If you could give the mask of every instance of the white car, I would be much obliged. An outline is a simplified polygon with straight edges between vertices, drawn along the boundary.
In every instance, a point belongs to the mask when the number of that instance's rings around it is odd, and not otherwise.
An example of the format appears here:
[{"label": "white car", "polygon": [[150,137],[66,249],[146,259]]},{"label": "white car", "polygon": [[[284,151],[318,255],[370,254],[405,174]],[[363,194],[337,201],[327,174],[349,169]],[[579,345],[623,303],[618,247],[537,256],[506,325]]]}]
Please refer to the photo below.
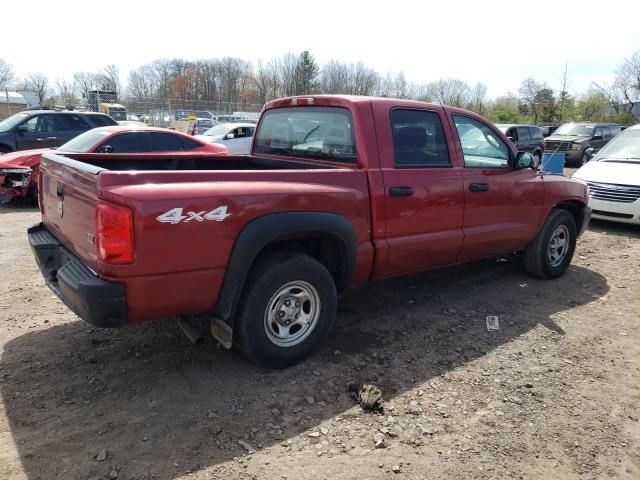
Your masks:
[{"label": "white car", "polygon": [[202,141],[224,145],[227,149],[229,155],[245,155],[249,153],[256,125],[251,123],[221,123],[207,130],[201,135],[194,135]]},{"label": "white car", "polygon": [[587,182],[590,190],[589,204],[593,210],[592,217],[607,220],[640,225],[640,124],[628,128],[614,138],[590,161],[576,171],[573,177]]}]

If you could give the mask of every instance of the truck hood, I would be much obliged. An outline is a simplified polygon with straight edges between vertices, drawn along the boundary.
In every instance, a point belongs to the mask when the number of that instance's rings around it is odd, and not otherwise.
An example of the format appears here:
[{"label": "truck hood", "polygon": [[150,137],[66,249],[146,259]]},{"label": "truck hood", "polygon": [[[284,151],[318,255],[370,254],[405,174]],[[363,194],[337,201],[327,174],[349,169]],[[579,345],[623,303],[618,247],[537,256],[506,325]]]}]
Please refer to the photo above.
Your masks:
[{"label": "truck hood", "polygon": [[622,160],[608,159],[610,160],[593,161],[589,162],[574,173],[573,178],[575,178],[589,182],[608,183],[626,185],[640,186],[640,161],[636,162]]},{"label": "truck hood", "polygon": [[545,140],[554,141],[559,141],[570,142],[581,143],[589,139],[587,138],[589,137],[583,137],[567,135],[552,135],[550,136],[545,138]]},{"label": "truck hood", "polygon": [[41,154],[52,149],[35,149],[33,150],[27,150],[9,153],[0,156],[0,168],[10,168],[31,167],[38,163],[39,163]]}]

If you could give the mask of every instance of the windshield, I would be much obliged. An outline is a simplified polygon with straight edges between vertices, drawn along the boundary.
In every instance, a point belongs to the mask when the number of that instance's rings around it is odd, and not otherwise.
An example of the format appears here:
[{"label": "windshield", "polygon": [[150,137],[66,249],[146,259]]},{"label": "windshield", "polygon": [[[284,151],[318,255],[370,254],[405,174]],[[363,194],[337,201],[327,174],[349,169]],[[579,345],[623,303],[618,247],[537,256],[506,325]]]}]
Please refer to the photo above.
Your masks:
[{"label": "windshield", "polygon": [[592,137],[594,128],[593,126],[569,123],[561,126],[554,132],[554,135],[563,135],[585,137]]},{"label": "windshield", "polygon": [[27,113],[18,113],[0,122],[0,132],[6,132],[14,127],[19,124],[30,115]]},{"label": "windshield", "polygon": [[203,135],[216,137],[225,135],[233,127],[228,124],[219,124],[203,132]]},{"label": "windshield", "polygon": [[608,159],[631,160],[640,160],[640,129],[630,129],[624,131],[618,135],[599,151],[594,160],[599,161]]},{"label": "windshield", "polygon": [[96,145],[98,143],[112,132],[98,128],[97,128],[88,131],[76,137],[59,147],[57,151],[80,153],[90,153]]},{"label": "windshield", "polygon": [[269,110],[264,114],[257,132],[254,147],[254,153],[271,154],[298,157],[307,157],[324,160],[356,162],[356,150],[351,115],[347,109],[335,107],[289,107]]}]

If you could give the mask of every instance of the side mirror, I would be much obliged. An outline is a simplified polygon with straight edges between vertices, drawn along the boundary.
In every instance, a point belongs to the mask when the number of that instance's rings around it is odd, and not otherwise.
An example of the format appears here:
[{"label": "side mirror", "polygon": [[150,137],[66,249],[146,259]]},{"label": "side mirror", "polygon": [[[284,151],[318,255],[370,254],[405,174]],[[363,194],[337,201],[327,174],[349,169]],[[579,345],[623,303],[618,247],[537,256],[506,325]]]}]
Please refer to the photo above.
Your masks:
[{"label": "side mirror", "polygon": [[235,137],[236,136],[232,133],[227,134],[224,138],[224,139],[228,140],[230,139],[234,139]]},{"label": "side mirror", "polygon": [[97,153],[111,153],[113,152],[113,148],[111,145],[105,144],[107,145],[103,145],[98,148]]},{"label": "side mirror", "polygon": [[601,135],[596,135],[592,137],[592,140],[602,140],[603,138],[603,136]]},{"label": "side mirror", "polygon": [[535,162],[534,157],[531,153],[527,152],[518,152],[515,163],[515,169],[521,169],[533,167]]},{"label": "side mirror", "polygon": [[588,148],[585,150],[585,154],[588,160],[591,160],[595,155],[595,149],[593,148]]},{"label": "side mirror", "polygon": [[28,128],[29,127],[25,124],[24,124],[17,126],[17,131],[21,133],[25,133],[29,131]]},{"label": "side mirror", "polygon": [[515,144],[516,143],[514,137],[508,136],[508,138],[507,136],[508,140]]}]

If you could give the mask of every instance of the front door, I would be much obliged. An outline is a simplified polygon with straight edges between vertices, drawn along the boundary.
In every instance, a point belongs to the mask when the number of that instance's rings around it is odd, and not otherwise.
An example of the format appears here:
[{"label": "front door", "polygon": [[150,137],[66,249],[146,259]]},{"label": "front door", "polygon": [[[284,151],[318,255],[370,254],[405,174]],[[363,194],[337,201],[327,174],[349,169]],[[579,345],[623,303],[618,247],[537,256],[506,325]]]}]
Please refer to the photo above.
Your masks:
[{"label": "front door", "polygon": [[57,132],[56,117],[55,113],[46,113],[32,116],[17,128],[16,137],[17,150],[24,150],[33,149],[54,147],[59,145]]},{"label": "front door", "polygon": [[461,169],[452,162],[451,150],[453,146],[450,131],[443,128],[443,109],[424,109],[394,108],[390,113],[388,106],[374,105],[374,111],[382,171],[384,183],[387,227],[386,236],[388,251],[387,260],[381,267],[380,276],[389,276],[447,264],[454,262],[462,244],[463,196]]},{"label": "front door", "polygon": [[477,119],[454,113],[453,119],[461,144],[464,167],[462,171],[465,205],[463,228],[464,241],[458,260],[464,261],[476,258],[522,250],[533,237],[537,229],[542,211],[544,198],[543,179],[532,169],[513,169],[509,148],[489,126]]}]

